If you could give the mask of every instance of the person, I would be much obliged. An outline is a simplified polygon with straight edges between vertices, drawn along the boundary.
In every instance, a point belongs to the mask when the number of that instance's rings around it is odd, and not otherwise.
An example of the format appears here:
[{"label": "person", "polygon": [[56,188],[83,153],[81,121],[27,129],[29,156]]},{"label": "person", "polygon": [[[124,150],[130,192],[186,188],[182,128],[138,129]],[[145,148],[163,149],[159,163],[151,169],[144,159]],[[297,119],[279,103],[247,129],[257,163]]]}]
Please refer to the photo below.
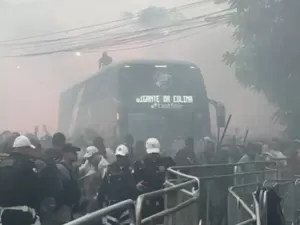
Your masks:
[{"label": "person", "polygon": [[[115,153],[117,161],[112,164],[108,166],[107,172],[105,176],[102,184],[99,189],[97,198],[99,206],[108,206],[119,202],[125,200],[129,199],[136,200],[137,194],[136,183],[134,177],[134,171],[131,165],[129,157],[129,151],[127,146],[123,145],[119,145],[116,149]],[[124,225],[126,224],[130,224],[129,217],[129,210],[124,211],[120,210],[108,216],[104,220],[104,224],[111,225],[120,224]]]},{"label": "person", "polygon": [[41,126],[43,127],[44,135],[40,137],[41,144],[44,149],[48,149],[51,148],[52,144],[52,138],[50,132],[49,133],[48,129],[46,125]]},{"label": "person", "polygon": [[217,163],[215,155],[215,148],[216,144],[214,140],[213,140],[209,137],[204,137],[203,140],[204,148],[202,153],[201,151],[198,157],[198,161],[199,160],[201,165],[210,164],[215,164]]},{"label": "person", "polygon": [[299,140],[294,140],[290,145],[290,146],[287,151],[287,154],[289,158],[287,162],[288,166],[293,175],[300,175],[300,154],[299,148],[300,150],[300,145]]},{"label": "person", "polygon": [[142,160],[146,155],[146,153],[145,142],[141,140],[140,140],[136,142],[134,149],[134,155],[135,155],[137,160]]},{"label": "person", "polygon": [[4,153],[5,152],[5,148],[7,141],[10,137],[11,136],[11,132],[9,131],[5,131],[1,133],[0,136],[0,149],[1,153]]},{"label": "person", "polygon": [[[257,160],[262,151],[262,145],[257,143],[253,143],[249,142],[245,148],[245,153],[242,157],[238,162],[239,166],[235,166],[234,171],[235,169],[235,174],[248,173],[254,172],[255,171],[260,169],[256,168],[255,161],[259,161]],[[235,180],[236,185],[241,184],[250,183],[254,183],[258,180],[256,175],[249,175],[245,177],[236,177]]]},{"label": "person", "polygon": [[102,177],[103,178],[105,174],[107,167],[109,164],[109,162],[103,157],[98,149],[94,146],[89,146],[86,150],[86,152],[84,156],[84,159],[87,161],[79,168],[79,172],[81,176],[81,177],[90,175],[91,174],[99,172],[101,178]]},{"label": "person", "polygon": [[82,164],[79,168],[80,179],[82,184],[83,184],[84,202],[85,203],[83,208],[86,213],[93,211],[98,208],[97,207],[97,201],[94,199],[97,194],[98,189],[102,182],[106,171],[109,164],[105,158],[101,155],[98,149],[94,146],[89,146],[86,150],[86,152],[84,156],[85,161],[86,160],[84,164]]},{"label": "person", "polygon": [[57,133],[55,133],[52,138],[52,147],[55,149],[63,149],[65,146],[66,142],[66,138],[64,134],[59,132]]},{"label": "person", "polygon": [[130,159],[134,162],[135,161],[134,154],[134,139],[132,135],[131,134],[127,134],[126,136],[125,134],[124,141],[124,145],[127,146],[127,147],[129,151],[129,155]]},{"label": "person", "polygon": [[181,166],[190,165],[196,165],[198,164],[195,152],[194,151],[194,139],[192,138],[187,138],[185,141],[185,146],[183,149],[179,150],[174,159],[176,164],[177,165]]},{"label": "person", "polygon": [[13,149],[13,147],[12,146],[15,140],[18,136],[19,136],[21,135],[17,132],[14,132],[10,133],[10,134],[6,140],[6,141],[3,147],[3,152],[6,153],[10,153]]},{"label": "person", "polygon": [[99,60],[99,69],[103,68],[103,67],[108,65],[112,63],[112,58],[109,56],[108,56],[107,52],[103,52],[102,56]]},{"label": "person", "polygon": [[34,147],[35,145],[35,149],[32,153],[36,167],[37,171],[40,181],[43,185],[43,193],[38,210],[38,214],[40,217],[42,223],[43,223],[50,219],[48,218],[51,214],[52,210],[54,209],[55,201],[54,199],[56,195],[62,188],[62,184],[59,178],[58,171],[55,162],[48,158],[43,154],[41,142],[36,138],[38,137],[30,135],[31,136],[27,136]]},{"label": "person", "polygon": [[[167,168],[176,165],[172,158],[168,157],[162,157],[160,153],[161,153],[160,142],[155,138],[149,138],[146,142],[145,146],[147,155],[145,157],[142,161],[136,162],[134,167],[135,173],[135,178],[137,183],[137,187],[140,194],[155,191],[164,188],[165,177]],[[162,195],[147,201],[142,213],[143,218],[152,215],[161,211],[164,209],[164,201]]]},{"label": "person", "polygon": [[60,224],[68,222],[73,219],[73,211],[74,207],[78,204],[81,196],[78,180],[78,175],[76,169],[77,169],[76,165],[77,161],[77,152],[79,149],[74,146],[70,144],[66,144],[64,148],[62,149],[63,157],[60,163],[56,164],[59,172],[60,179],[62,183],[62,190],[56,195],[55,199],[56,203],[56,207],[53,213],[52,219],[54,224]]},{"label": "person", "polygon": [[59,132],[57,133],[55,133],[52,138],[52,147],[50,148],[45,150],[45,157],[46,155],[48,159],[53,160],[56,162],[60,162],[61,161],[63,156],[62,149],[65,147],[66,143],[66,138],[64,134]]},{"label": "person", "polygon": [[110,164],[116,161],[116,159],[115,155],[111,149],[110,148],[106,148],[106,146],[105,146],[103,138],[99,136],[95,137],[97,138],[94,138],[93,142],[93,146],[94,146],[98,149],[100,153]]},{"label": "person", "polygon": [[0,196],[1,218],[1,224],[6,225],[23,225],[40,224],[40,220],[37,213],[37,209],[43,196],[42,184],[37,173],[38,172],[33,159],[35,147],[26,136],[21,135],[15,139],[12,146],[12,151],[8,155],[8,156],[0,161]]}]

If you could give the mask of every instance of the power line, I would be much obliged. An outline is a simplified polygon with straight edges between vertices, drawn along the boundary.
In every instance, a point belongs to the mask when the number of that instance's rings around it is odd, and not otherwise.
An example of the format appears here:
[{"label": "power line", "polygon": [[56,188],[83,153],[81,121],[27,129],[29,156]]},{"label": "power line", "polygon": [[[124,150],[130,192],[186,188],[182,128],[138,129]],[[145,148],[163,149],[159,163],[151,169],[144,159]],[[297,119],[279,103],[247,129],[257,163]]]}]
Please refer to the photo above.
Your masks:
[{"label": "power line", "polygon": [[[93,43],[76,46],[69,46],[71,47],[55,50],[47,51],[35,53],[25,54],[12,55],[4,56],[2,57],[24,57],[35,56],[52,54],[56,53],[67,52],[81,51],[85,49],[105,48],[114,46],[118,46],[127,43],[116,43],[116,40],[115,43],[111,42],[105,43]],[[196,26],[182,29],[180,30],[176,30],[171,34],[172,35],[176,34],[180,32],[188,31],[189,30],[198,28],[209,25],[211,25],[214,23],[207,23],[205,24]],[[171,35],[169,35],[165,36],[164,36],[157,38],[155,40],[164,38]],[[130,39],[126,42],[129,43],[131,43],[135,40]],[[144,41],[146,42],[146,43],[150,41],[148,40]],[[154,40],[149,40],[152,41]]]},{"label": "power line", "polygon": [[18,45],[16,46],[23,45],[33,45],[47,43],[62,41],[77,38],[79,38],[83,36],[92,34],[100,32],[105,32],[119,28],[125,27],[129,25],[133,25],[135,23],[122,23],[121,25],[117,25],[109,27],[86,32],[76,35],[69,37],[64,37],[53,39],[40,40],[24,42],[10,43],[4,43],[0,42],[0,47],[3,46],[11,46]]},{"label": "power line", "polygon": [[80,42],[93,41],[91,40],[106,41],[102,39],[104,37],[110,41],[122,38],[129,38],[133,36],[139,36],[137,35],[143,36],[151,34],[151,32],[155,32],[166,29],[170,30],[178,27],[190,25],[199,23],[199,19],[208,19],[209,17],[222,15],[222,13],[227,13],[231,9],[227,9],[221,10],[215,12],[194,17],[182,20],[170,25],[165,25],[152,28],[145,29],[125,32],[123,32],[111,35],[107,35],[103,32],[111,30],[118,28],[122,28],[124,26],[116,26],[104,29],[101,29],[101,36],[92,36],[97,35],[99,30],[92,32],[90,32],[90,36],[86,37],[81,34],[77,39],[73,38],[66,38],[62,39],[48,40],[48,42],[30,42],[31,46],[26,46],[14,48],[12,49],[17,50],[21,50],[33,48],[50,47],[54,47],[58,45],[70,45]]},{"label": "power line", "polygon": [[[26,40],[55,35],[58,34],[67,33],[75,31],[87,29],[115,23],[122,22],[134,19],[138,17],[138,15],[134,15],[134,16],[126,18],[120,19],[115,20],[107,22],[94,24],[85,26],[58,31],[54,32],[46,33],[38,35],[30,36],[19,38],[1,41],[0,40],[0,44],[3,44],[13,42]],[[185,9],[185,8],[194,6],[200,4],[206,3],[210,1],[211,0],[201,0],[193,3],[186,4],[179,6],[167,9],[165,10],[167,11],[171,11],[179,9]]]},{"label": "power line", "polygon": [[[20,57],[26,57],[39,56],[52,54],[59,53],[68,52],[72,52],[81,49],[86,48],[90,48],[94,49],[96,48],[113,47],[110,45],[102,45],[91,44],[87,45],[84,45],[71,48],[62,49],[58,50],[49,51],[45,52],[40,52],[36,53],[26,54],[15,55],[3,56],[1,57],[13,57],[11,58]],[[166,41],[156,42],[158,43],[145,44],[141,46],[130,47],[128,48],[114,49],[108,51],[119,51],[130,50],[134,49],[143,48],[151,46],[165,43],[169,41],[174,41],[179,39],[177,38],[173,39],[170,39]],[[189,30],[198,28],[206,26],[216,25],[218,23],[215,21],[213,22],[212,22],[196,26],[189,28],[185,28],[182,30],[175,31],[176,33],[174,34],[179,34],[177,33],[182,32]],[[179,37],[180,39],[190,36],[190,34],[183,37]],[[153,41],[164,38],[165,37],[160,37]]]}]

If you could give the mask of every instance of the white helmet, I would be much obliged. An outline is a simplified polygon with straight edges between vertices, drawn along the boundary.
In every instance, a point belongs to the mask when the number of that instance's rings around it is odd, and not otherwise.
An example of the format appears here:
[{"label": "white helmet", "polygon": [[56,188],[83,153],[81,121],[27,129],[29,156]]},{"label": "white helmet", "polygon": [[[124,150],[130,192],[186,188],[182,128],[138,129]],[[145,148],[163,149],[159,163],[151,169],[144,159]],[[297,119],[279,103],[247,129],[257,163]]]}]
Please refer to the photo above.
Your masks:
[{"label": "white helmet", "polygon": [[125,156],[129,154],[129,151],[127,146],[123,145],[119,145],[116,149],[115,154],[117,156]]},{"label": "white helmet", "polygon": [[154,138],[149,138],[146,142],[146,144],[145,145],[147,154],[158,153],[160,153],[160,143],[158,139]]}]

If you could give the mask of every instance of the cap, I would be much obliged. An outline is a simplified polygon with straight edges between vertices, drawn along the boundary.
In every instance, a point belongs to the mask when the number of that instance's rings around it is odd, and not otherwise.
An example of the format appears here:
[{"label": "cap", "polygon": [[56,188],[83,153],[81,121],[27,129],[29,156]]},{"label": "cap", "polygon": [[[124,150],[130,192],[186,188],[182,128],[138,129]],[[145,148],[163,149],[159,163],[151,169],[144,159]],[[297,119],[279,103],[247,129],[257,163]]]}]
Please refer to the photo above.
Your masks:
[{"label": "cap", "polygon": [[94,155],[98,153],[100,151],[94,146],[89,146],[88,148],[87,146],[86,152],[83,157],[86,158],[90,158]]},{"label": "cap", "polygon": [[160,141],[159,143],[158,139],[154,138],[149,138],[146,142],[145,146],[146,148],[146,152],[149,154],[156,153],[160,153]]},{"label": "cap", "polygon": [[118,156],[125,156],[129,154],[129,151],[127,146],[123,145],[119,145],[116,149],[115,154],[116,156],[120,155]]},{"label": "cap", "polygon": [[37,148],[33,145],[32,144],[29,139],[30,138],[25,137],[27,136],[22,135],[20,136],[19,136],[14,140],[13,145],[12,147],[14,148],[29,147],[33,149]]}]

